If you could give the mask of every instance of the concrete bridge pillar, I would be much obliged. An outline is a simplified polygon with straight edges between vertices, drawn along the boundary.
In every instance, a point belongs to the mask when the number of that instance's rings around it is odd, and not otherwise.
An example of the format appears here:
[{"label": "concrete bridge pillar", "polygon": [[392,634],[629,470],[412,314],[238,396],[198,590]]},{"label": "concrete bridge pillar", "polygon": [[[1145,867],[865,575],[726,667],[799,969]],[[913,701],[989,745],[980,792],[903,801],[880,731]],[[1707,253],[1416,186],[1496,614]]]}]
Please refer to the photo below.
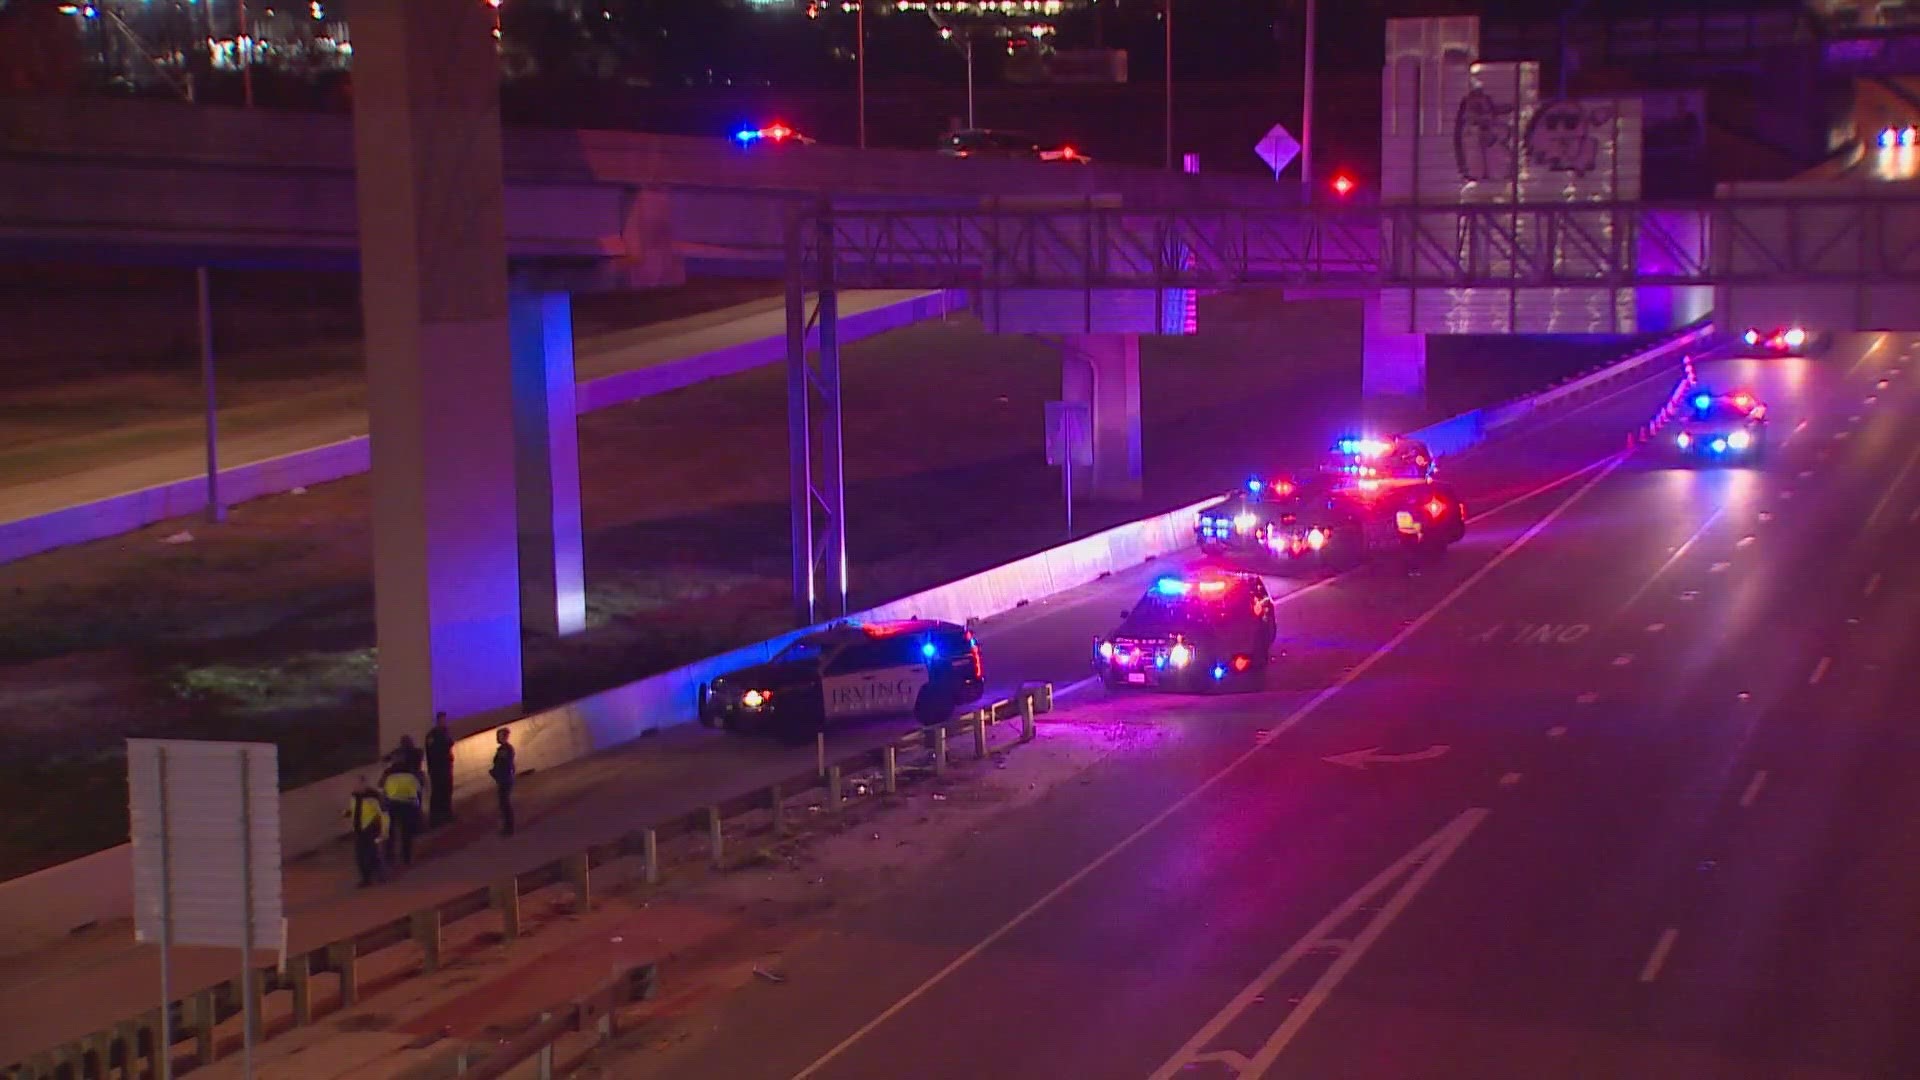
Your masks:
[{"label": "concrete bridge pillar", "polygon": [[584,631],[586,624],[575,370],[570,295],[564,292],[516,293],[510,303],[519,568],[522,626],[530,632],[564,636]]},{"label": "concrete bridge pillar", "polygon": [[1403,313],[1397,319],[1377,294],[1364,299],[1363,360],[1363,397],[1369,405],[1393,409],[1409,408],[1416,411],[1424,407],[1426,379],[1426,338],[1424,334],[1407,332]]},{"label": "concrete bridge pillar", "polygon": [[514,410],[497,67],[491,8],[466,0],[363,0],[355,8],[354,108],[362,293],[368,371],[381,749],[390,748],[402,732],[418,736],[438,710],[461,717],[517,709],[523,695],[515,490]]},{"label": "concrete bridge pillar", "polygon": [[1066,334],[1061,338],[1063,401],[1089,405],[1092,425],[1093,465],[1076,469],[1073,486],[1076,497],[1089,501],[1124,502],[1143,498],[1139,334],[1133,333]]}]

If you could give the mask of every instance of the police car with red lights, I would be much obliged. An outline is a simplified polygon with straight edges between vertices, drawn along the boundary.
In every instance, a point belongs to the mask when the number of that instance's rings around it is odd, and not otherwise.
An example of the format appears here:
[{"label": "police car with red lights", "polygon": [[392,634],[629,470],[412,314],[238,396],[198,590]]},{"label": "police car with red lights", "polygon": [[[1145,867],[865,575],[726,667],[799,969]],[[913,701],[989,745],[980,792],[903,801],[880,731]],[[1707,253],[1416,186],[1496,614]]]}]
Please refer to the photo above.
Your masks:
[{"label": "police car with red lights", "polygon": [[1673,442],[1675,449],[1689,459],[1711,463],[1752,462],[1764,456],[1768,416],[1767,406],[1746,390],[1722,395],[1703,388],[1695,391],[1686,402],[1687,411],[1680,420]]},{"label": "police car with red lights", "polygon": [[1192,576],[1166,576],[1155,581],[1132,609],[1122,613],[1122,623],[1112,634],[1095,641],[1094,670],[1108,688],[1141,687],[1206,691],[1258,677],[1269,665],[1276,629],[1273,599],[1258,574],[1212,571]]},{"label": "police car with red lights", "polygon": [[1450,487],[1435,479],[1438,469],[1433,453],[1421,440],[1392,435],[1383,439],[1343,438],[1332,448],[1317,477],[1302,482],[1285,477],[1267,481],[1256,479],[1201,514],[1195,530],[1204,554],[1272,563],[1308,558],[1351,561],[1383,548],[1433,555],[1465,537],[1466,507]]},{"label": "police car with red lights", "polygon": [[722,674],[701,689],[697,715],[703,725],[745,734],[769,734],[791,742],[804,742],[832,723],[858,718],[909,714],[926,726],[948,720],[959,708],[977,701],[984,692],[983,669],[977,641],[966,627],[934,620],[902,620],[861,624],[841,623],[797,638],[766,663]]},{"label": "police car with red lights", "polygon": [[1741,338],[1750,355],[1768,357],[1804,356],[1811,351],[1814,343],[1813,335],[1803,327],[1789,326],[1766,329],[1748,328]]}]

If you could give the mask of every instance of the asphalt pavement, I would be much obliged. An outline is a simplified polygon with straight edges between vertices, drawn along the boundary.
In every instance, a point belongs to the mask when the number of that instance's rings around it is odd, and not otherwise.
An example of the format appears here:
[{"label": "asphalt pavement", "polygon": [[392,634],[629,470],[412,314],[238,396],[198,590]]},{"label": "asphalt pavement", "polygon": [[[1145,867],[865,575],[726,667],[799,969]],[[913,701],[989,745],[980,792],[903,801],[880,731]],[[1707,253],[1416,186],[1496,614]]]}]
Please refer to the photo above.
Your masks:
[{"label": "asphalt pavement", "polygon": [[1298,591],[1281,606],[1283,657],[1261,693],[1155,699],[1147,720],[1168,733],[1160,755],[1105,765],[985,831],[935,872],[831,921],[784,961],[784,984],[756,983],[718,1004],[671,1047],[621,1057],[617,1074],[640,1077],[1462,1077],[1832,1077],[1920,1075],[1920,936],[1920,802],[1916,656],[1920,586],[1912,528],[1920,519],[1920,352],[1906,336],[1855,335],[1819,359],[1702,364],[1709,384],[1752,389],[1772,406],[1771,446],[1759,467],[1691,468],[1659,441],[1622,454],[1619,436],[1657,407],[1664,385],[1622,394],[1552,428],[1447,463],[1476,512],[1468,541],[1419,574],[1382,562]]},{"label": "asphalt pavement", "polygon": [[[1596,564],[1583,588],[1626,594],[1627,586],[1598,584],[1623,556],[1586,536],[1594,506],[1613,506],[1615,523],[1634,521],[1635,496],[1614,491],[1642,468],[1608,469],[1626,434],[1656,410],[1672,385],[1670,372],[1606,397],[1518,437],[1446,460],[1444,470],[1472,510],[1471,536],[1442,563],[1414,574],[1388,559],[1337,577],[1311,572],[1270,581],[1282,601],[1282,656],[1265,693],[1199,700],[1169,697],[1152,715],[1178,733],[1168,754],[1143,766],[1115,767],[1018,821],[1003,843],[976,847],[976,864],[943,872],[943,884],[894,912],[904,923],[851,929],[913,959],[838,953],[819,962],[859,983],[862,991],[810,1001],[806,1018],[785,1015],[791,1001],[741,1020],[793,1052],[752,1063],[688,1058],[680,1075],[788,1075],[879,1014],[896,997],[1159,814],[1163,820],[1074,886],[1061,902],[1090,887],[1127,899],[1091,919],[1073,904],[1047,903],[1006,935],[923,997],[938,1001],[964,983],[997,1002],[993,1024],[1020,1039],[993,1067],[1036,1075],[1086,1050],[1075,1040],[1055,1041],[1032,1021],[1055,1010],[1076,1013],[1071,1030],[1090,1033],[1118,1024],[1114,1038],[1097,1040],[1113,1075],[1146,1075],[1141,1055],[1165,1057],[1236,992],[1234,963],[1278,954],[1363,880],[1441,828],[1460,808],[1434,797],[1439,784],[1467,799],[1485,766],[1468,748],[1471,731],[1447,733],[1456,746],[1432,762],[1349,770],[1318,759],[1380,745],[1384,754],[1427,750],[1420,724],[1467,706],[1503,709],[1516,655],[1541,663],[1552,650],[1473,649],[1481,680],[1457,680],[1434,653],[1466,648],[1436,637],[1441,621],[1485,601],[1503,618],[1586,622],[1594,642],[1602,632],[1584,607],[1535,599],[1501,605],[1506,582],[1549,545],[1548,567],[1573,558]],[[522,827],[513,839],[489,836],[483,807],[451,837],[435,837],[420,865],[379,890],[357,891],[343,850],[287,868],[290,947],[304,950],[695,806],[760,787],[808,766],[812,753],[685,727],[525,780],[518,793]],[[132,945],[123,926],[81,934],[55,950],[10,960],[0,980],[0,1062],[111,1024],[149,1007],[159,978],[154,950]],[[992,694],[1038,679],[1073,688],[1076,703],[1104,693],[1084,686],[1093,635],[1109,631],[1155,576],[1181,564],[1163,560],[988,621],[980,629]],[[992,990],[994,974],[1042,961],[1066,1000],[1036,1010],[1029,999]],[[181,995],[231,976],[232,959],[211,950],[179,950],[172,985]],[[833,1075],[876,1075],[861,1055],[890,1056],[900,1028],[890,1019],[832,1063]],[[1114,954],[1144,983],[1131,997],[1089,993],[1078,981]],[[829,755],[883,742],[911,725],[903,720],[835,730]],[[1190,971],[1208,987],[1182,987],[1179,1007],[1154,1006],[1165,971]],[[953,1048],[951,1075],[978,1075],[991,1042]],[[1192,828],[1213,834],[1231,860],[1193,862]],[[1288,735],[1218,780],[1220,768],[1284,727]],[[1165,879],[1165,893],[1142,899],[1131,874]],[[1657,552],[1661,539],[1627,530],[1633,549]],[[1178,880],[1188,870],[1218,884],[1195,892]],[[1234,911],[1219,911],[1216,889],[1242,898]],[[1563,511],[1562,502],[1591,483],[1596,489]],[[1241,798],[1222,819],[1215,799]],[[1336,835],[1316,827],[1322,819],[1344,823]],[[1135,916],[1141,905],[1162,915],[1145,923]],[[1529,676],[1556,694],[1555,676]],[[1177,802],[1204,783],[1206,798]],[[1659,537],[1687,525],[1678,514]],[[1049,1075],[1108,1075],[1075,1068]]]}]

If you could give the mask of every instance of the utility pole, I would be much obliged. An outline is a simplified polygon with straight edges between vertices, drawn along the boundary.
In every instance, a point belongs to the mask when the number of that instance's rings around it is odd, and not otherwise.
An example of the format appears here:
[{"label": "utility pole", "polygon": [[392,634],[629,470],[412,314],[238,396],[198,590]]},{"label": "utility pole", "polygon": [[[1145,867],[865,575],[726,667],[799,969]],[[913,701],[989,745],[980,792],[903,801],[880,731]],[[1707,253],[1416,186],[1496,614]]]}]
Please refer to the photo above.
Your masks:
[{"label": "utility pole", "polygon": [[1317,0],[1306,0],[1303,76],[1303,98],[1300,149],[1302,193],[1303,206],[1310,204],[1313,200],[1312,151],[1312,125],[1314,105]]},{"label": "utility pole", "polygon": [[866,48],[867,40],[864,21],[865,0],[855,0],[856,28],[856,87],[858,122],[858,147],[863,150],[867,148],[866,77]]},{"label": "utility pole", "polygon": [[1174,96],[1173,89],[1174,71],[1173,48],[1173,18],[1174,0],[1165,0],[1163,19],[1165,35],[1164,52],[1164,90],[1165,94],[1164,109],[1165,114],[1164,147],[1164,168],[1168,171],[1174,170]]}]

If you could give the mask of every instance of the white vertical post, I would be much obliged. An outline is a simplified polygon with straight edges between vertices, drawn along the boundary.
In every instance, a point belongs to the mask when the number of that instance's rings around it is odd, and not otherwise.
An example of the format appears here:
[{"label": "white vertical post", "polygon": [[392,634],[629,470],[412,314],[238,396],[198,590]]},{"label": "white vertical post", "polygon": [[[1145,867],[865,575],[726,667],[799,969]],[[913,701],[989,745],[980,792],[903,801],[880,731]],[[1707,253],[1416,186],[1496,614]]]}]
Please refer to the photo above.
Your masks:
[{"label": "white vertical post", "polygon": [[161,914],[160,963],[160,1022],[155,1052],[158,1059],[158,1080],[172,1080],[171,1047],[172,1043],[170,957],[172,931],[170,826],[166,747],[157,747],[156,761],[158,798],[160,820],[159,837],[161,872],[160,894]]},{"label": "white vertical post", "polygon": [[1300,156],[1303,205],[1310,204],[1313,198],[1313,180],[1311,164],[1312,124],[1314,100],[1317,0],[1306,0],[1304,60],[1303,69],[1303,106],[1300,145]]},{"label": "white vertical post", "polygon": [[200,361],[204,400],[206,516],[210,522],[224,521],[225,509],[218,492],[218,435],[217,400],[210,291],[210,275],[207,267],[201,266],[196,269],[197,314],[200,339]]},{"label": "white vertical post", "polygon": [[866,82],[866,45],[867,41],[864,22],[864,8],[866,0],[856,0],[856,65],[858,129],[858,148],[865,150],[867,145],[866,110],[865,92]]},{"label": "white vertical post", "polygon": [[245,1077],[250,1080],[254,1077],[253,1051],[258,1020],[253,985],[255,974],[253,968],[254,937],[253,930],[254,905],[251,830],[252,818],[250,765],[246,748],[242,747],[239,752],[240,770],[242,887],[242,934],[243,1064]]}]

